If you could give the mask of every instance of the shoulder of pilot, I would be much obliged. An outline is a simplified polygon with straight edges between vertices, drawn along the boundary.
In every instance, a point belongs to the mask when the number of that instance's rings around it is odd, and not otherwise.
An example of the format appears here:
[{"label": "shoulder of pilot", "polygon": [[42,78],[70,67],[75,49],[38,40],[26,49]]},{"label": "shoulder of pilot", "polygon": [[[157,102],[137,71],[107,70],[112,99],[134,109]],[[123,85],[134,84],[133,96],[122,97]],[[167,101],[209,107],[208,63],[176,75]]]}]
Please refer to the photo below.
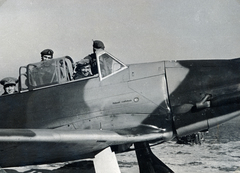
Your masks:
[{"label": "shoulder of pilot", "polygon": [[6,95],[9,94],[5,92],[1,95]]},{"label": "shoulder of pilot", "polygon": [[92,54],[94,53],[90,54],[83,59],[86,59],[92,60],[94,58],[94,54]]}]

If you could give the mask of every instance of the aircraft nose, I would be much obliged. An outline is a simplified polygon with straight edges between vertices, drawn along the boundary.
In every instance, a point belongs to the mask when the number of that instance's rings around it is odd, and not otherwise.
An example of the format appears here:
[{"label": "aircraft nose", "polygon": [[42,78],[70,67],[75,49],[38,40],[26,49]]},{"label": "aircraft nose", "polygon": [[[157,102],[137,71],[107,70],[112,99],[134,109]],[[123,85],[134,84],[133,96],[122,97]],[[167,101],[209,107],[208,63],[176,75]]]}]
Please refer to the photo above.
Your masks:
[{"label": "aircraft nose", "polygon": [[236,117],[240,115],[240,92],[234,92],[236,93],[227,94],[214,98],[210,101],[211,105],[211,113],[208,114],[208,120],[209,128],[213,127],[227,121]]},{"label": "aircraft nose", "polygon": [[240,115],[240,92],[238,93],[234,93],[213,97],[210,95],[206,95],[203,100],[197,103],[193,104],[184,104],[173,109],[174,119],[174,125],[178,136],[182,136],[194,133],[201,131],[205,131],[213,127],[223,123]]}]

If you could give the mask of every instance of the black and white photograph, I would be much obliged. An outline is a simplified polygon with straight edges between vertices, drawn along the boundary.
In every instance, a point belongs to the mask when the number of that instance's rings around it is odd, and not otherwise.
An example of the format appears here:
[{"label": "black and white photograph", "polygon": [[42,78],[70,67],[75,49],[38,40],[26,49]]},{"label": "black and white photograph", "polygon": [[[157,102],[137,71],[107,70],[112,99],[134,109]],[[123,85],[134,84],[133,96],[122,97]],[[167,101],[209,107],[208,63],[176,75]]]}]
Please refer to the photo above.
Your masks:
[{"label": "black and white photograph", "polygon": [[0,0],[0,168],[0,173],[207,173],[240,173],[240,0],[184,0],[180,1],[166,0],[51,0]]}]

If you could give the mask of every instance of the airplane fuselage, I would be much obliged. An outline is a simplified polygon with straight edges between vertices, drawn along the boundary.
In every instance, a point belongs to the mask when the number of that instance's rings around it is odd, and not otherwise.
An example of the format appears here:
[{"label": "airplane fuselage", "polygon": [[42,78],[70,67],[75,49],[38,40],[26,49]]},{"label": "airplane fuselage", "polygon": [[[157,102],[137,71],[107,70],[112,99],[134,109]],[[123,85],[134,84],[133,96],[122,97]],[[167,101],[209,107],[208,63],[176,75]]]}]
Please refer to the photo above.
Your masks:
[{"label": "airplane fuselage", "polygon": [[[62,84],[43,87],[38,89],[0,97],[1,109],[0,128],[42,128],[71,130],[76,129],[120,129],[133,128],[143,124],[152,125],[162,128],[170,128],[169,131],[171,131],[171,123],[172,121],[169,108],[165,74],[163,66],[163,62],[142,64],[140,69],[138,65],[132,65],[127,69],[120,72],[101,81],[97,76],[92,78],[73,81]],[[142,68],[146,69],[152,72],[143,72]],[[169,123],[165,122],[166,118]]]},{"label": "airplane fuselage", "polygon": [[[239,99],[236,95],[238,95],[240,90],[239,62],[236,60],[227,60],[195,61],[159,62],[131,65],[126,69],[101,81],[97,76],[91,78],[72,81],[66,83],[44,87],[11,95],[0,96],[0,127],[9,129],[22,128],[42,128],[71,130],[76,129],[107,129],[115,130],[138,127],[140,125],[152,125],[162,129],[166,132],[179,131],[179,135],[181,135],[195,131],[207,130],[210,126],[218,124],[212,118],[228,114],[235,115],[239,114],[238,103]],[[208,107],[193,110],[193,107],[205,97],[208,94],[212,102],[211,109]],[[167,135],[167,139],[172,139],[171,133]],[[190,127],[194,121],[196,121],[194,127]],[[194,128],[189,132],[189,128]]]}]

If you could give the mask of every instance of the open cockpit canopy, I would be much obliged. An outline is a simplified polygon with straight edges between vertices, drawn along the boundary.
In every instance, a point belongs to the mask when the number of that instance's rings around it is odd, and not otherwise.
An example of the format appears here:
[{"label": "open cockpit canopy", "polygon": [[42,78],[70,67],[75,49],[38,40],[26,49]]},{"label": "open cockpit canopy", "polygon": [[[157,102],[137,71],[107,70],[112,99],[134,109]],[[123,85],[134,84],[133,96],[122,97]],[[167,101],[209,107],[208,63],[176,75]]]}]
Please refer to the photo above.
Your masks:
[{"label": "open cockpit canopy", "polygon": [[20,67],[19,72],[19,91],[29,90],[33,90],[33,89],[50,85],[56,84],[60,84],[71,80],[71,79],[74,69],[73,61],[70,57],[66,56],[65,57],[57,58],[45,61],[43,61],[36,63],[29,64],[25,66]]}]

